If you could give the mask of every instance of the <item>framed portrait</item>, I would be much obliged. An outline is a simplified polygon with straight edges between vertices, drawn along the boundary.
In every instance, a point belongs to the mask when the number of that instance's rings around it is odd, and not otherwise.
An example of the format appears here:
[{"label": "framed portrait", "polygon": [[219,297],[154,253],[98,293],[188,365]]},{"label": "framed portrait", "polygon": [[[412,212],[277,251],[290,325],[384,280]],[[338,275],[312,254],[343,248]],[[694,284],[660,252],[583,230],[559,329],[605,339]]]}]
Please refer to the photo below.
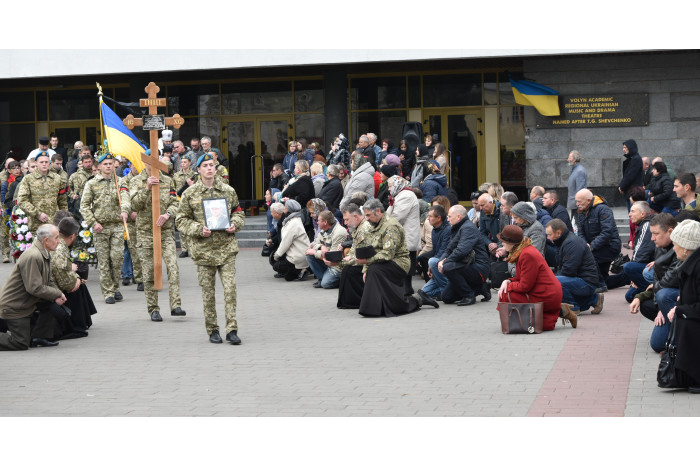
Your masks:
[{"label": "framed portrait", "polygon": [[224,230],[230,228],[230,222],[229,209],[227,201],[225,198],[213,198],[209,199],[203,199],[202,201],[206,227],[212,231],[219,230]]}]

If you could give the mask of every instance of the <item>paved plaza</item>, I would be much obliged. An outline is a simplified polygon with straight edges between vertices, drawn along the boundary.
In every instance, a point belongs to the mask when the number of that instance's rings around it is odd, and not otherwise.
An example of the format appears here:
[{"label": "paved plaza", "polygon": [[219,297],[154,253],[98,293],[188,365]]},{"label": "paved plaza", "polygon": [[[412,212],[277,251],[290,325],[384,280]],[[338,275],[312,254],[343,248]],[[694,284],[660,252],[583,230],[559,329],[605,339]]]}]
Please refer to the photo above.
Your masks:
[{"label": "paved plaza", "polygon": [[[336,309],[337,290],[312,289],[312,280],[294,283],[274,278],[267,258],[261,257],[259,249],[242,249],[237,262],[239,335],[244,345],[210,344],[206,335],[195,268],[190,258],[179,259],[184,318],[172,318],[167,311],[167,279],[160,297],[164,322],[150,322],[142,293],[133,285],[122,287],[123,302],[107,306],[100,295],[97,270],[91,269],[88,285],[98,309],[87,338],[60,342],[59,347],[0,353],[0,416],[299,416],[344,417],[367,416],[412,417],[439,416],[700,416],[700,396],[656,388],[656,374],[659,358],[647,345],[653,324],[639,315],[630,315],[621,289],[608,292],[602,315],[581,314],[577,330],[558,322],[556,330],[538,335],[501,335],[495,301],[468,307],[441,304],[440,309],[427,308],[406,316],[387,319],[363,319],[356,311]],[[14,264],[0,264],[0,280],[4,283]],[[217,305],[220,327],[224,327],[222,298]],[[219,297],[223,295],[220,282],[216,283]]]}]

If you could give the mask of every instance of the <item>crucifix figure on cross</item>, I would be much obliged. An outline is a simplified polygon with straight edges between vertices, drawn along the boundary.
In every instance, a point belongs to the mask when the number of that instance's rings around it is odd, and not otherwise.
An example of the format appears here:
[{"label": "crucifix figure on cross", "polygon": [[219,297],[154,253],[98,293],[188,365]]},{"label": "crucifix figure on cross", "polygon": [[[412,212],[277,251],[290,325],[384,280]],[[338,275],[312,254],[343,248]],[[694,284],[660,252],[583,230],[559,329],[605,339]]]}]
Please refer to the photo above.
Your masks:
[{"label": "crucifix figure on cross", "polygon": [[[166,117],[157,114],[157,107],[166,107],[166,99],[156,97],[160,89],[154,82],[150,82],[145,90],[148,95],[147,99],[140,99],[140,107],[148,107],[150,113],[144,118],[136,118],[130,114],[122,121],[127,128],[132,129],[137,126],[141,126],[149,130],[150,138],[150,157],[142,152],[141,157],[146,167],[147,173],[151,176],[158,177],[158,170],[168,173],[168,166],[158,160],[158,132],[168,126],[178,129],[184,124],[184,120],[178,113],[171,117]],[[158,189],[152,189],[152,215],[153,237],[154,281],[154,290],[162,290],[162,263],[161,234],[160,227],[157,223],[160,213],[160,194]]]}]

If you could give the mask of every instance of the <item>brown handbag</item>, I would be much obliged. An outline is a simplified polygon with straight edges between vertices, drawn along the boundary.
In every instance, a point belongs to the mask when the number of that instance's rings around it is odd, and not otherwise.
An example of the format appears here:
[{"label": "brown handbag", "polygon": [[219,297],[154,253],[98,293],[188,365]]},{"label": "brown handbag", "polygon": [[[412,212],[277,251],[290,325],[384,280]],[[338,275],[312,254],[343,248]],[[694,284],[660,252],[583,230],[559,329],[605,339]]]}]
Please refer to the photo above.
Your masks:
[{"label": "brown handbag", "polygon": [[[499,302],[498,307],[502,330],[502,334],[538,334],[542,332],[543,326],[543,302],[531,303],[510,303],[510,295],[508,292],[508,298],[509,302]],[[526,296],[529,301],[529,296]]]}]

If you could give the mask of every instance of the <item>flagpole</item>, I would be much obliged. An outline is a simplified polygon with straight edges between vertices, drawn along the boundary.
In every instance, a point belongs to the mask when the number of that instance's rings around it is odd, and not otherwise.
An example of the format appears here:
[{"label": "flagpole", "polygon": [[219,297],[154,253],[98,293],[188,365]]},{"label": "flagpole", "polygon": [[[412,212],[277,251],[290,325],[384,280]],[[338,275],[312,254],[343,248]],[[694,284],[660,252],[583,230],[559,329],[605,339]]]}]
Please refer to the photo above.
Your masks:
[{"label": "flagpole", "polygon": [[98,90],[98,94],[100,107],[99,111],[100,119],[100,143],[104,145],[104,127],[102,113],[101,106],[103,103],[103,98],[102,100],[103,93],[102,89],[98,81],[96,83]]}]

